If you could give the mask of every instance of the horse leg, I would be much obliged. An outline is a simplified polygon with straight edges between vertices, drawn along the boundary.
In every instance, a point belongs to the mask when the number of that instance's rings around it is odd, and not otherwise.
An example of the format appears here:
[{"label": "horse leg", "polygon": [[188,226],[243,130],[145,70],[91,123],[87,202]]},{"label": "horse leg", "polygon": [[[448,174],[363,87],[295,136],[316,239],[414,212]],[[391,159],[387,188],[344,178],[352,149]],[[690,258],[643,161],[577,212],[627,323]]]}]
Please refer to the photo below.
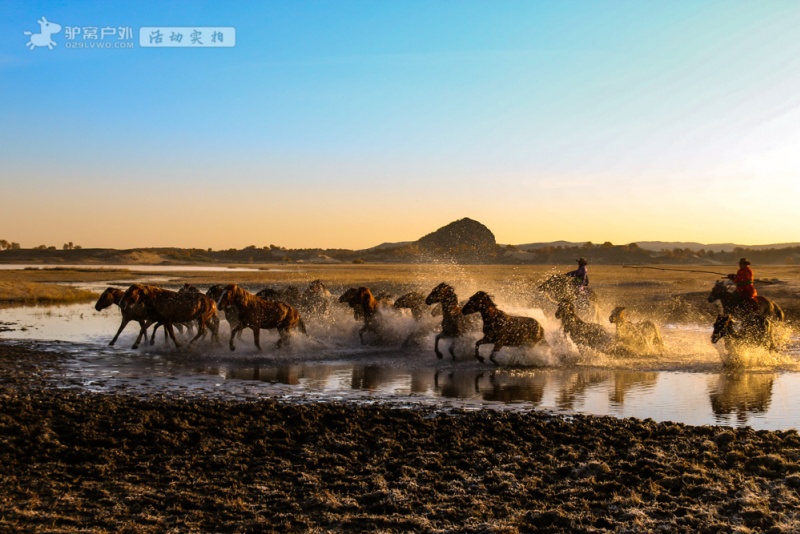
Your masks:
[{"label": "horse leg", "polygon": [[489,343],[489,341],[486,341],[485,338],[481,338],[480,340],[476,341],[475,346],[475,356],[478,361],[482,363],[486,360],[481,356],[479,352],[479,348],[481,344]]},{"label": "horse leg", "polygon": [[220,345],[219,334],[219,330],[220,320],[216,315],[211,318],[210,328],[212,332],[212,340],[218,345]]},{"label": "horse leg", "polygon": [[457,360],[456,359],[456,355],[454,351],[454,347],[456,342],[457,337],[453,337],[449,346],[448,352],[449,352],[451,356],[453,361]]},{"label": "horse leg", "polygon": [[140,327],[140,331],[132,347],[133,349],[137,349],[144,335],[145,342],[147,339],[146,329],[156,321],[146,321],[143,325],[142,321],[139,321]]},{"label": "horse leg", "polygon": [[363,335],[368,329],[368,327],[366,323],[359,331],[359,335],[360,339],[362,345],[366,344],[365,343],[363,336]]},{"label": "horse leg", "polygon": [[276,344],[277,349],[283,346],[284,342],[288,343],[289,337],[289,330],[286,328],[278,328],[279,339]]},{"label": "horse leg", "polygon": [[229,343],[230,350],[233,351],[235,350],[234,341],[234,339],[237,333],[241,334],[241,332],[244,328],[244,324],[242,323],[238,323],[231,331],[231,333]]},{"label": "horse leg", "polygon": [[260,327],[254,327],[255,328],[252,328],[253,332],[254,342],[256,346],[260,351],[263,350],[260,344]]},{"label": "horse leg", "polygon": [[495,356],[499,350],[503,347],[503,343],[495,343],[489,358],[491,362],[497,366],[500,364],[496,361]]},{"label": "horse leg", "polygon": [[205,321],[203,317],[198,318],[198,330],[196,335],[190,340],[189,345],[190,346],[197,340],[205,335],[206,329]]},{"label": "horse leg", "polygon": [[[157,330],[159,326],[163,326],[163,324],[159,322],[155,326],[153,331],[152,332],[151,337],[149,342],[150,346],[153,346],[155,342],[155,338]],[[167,329],[164,326],[164,331],[165,343],[168,339]],[[146,340],[146,335],[145,338]]]},{"label": "horse leg", "polygon": [[110,340],[109,346],[113,346],[116,341],[118,337],[124,329],[130,320],[130,319],[127,318],[123,318],[120,326],[116,334],[111,341]]},{"label": "horse leg", "polygon": [[176,348],[180,348],[181,346],[176,337],[175,334],[172,323],[168,322],[164,323],[164,325],[165,330],[167,330],[168,334],[175,344]]},{"label": "horse leg", "polygon": [[441,334],[437,334],[435,337],[435,343],[434,347],[435,353],[438,359],[442,359],[444,355],[440,352],[438,347],[439,341],[442,336]]}]

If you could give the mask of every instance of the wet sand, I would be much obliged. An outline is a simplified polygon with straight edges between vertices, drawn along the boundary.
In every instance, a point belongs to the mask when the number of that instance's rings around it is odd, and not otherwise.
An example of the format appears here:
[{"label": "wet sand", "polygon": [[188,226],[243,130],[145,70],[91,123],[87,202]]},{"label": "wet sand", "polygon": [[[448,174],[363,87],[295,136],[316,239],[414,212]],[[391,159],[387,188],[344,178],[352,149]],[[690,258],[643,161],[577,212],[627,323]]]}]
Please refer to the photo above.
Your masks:
[{"label": "wet sand", "polygon": [[267,399],[249,402],[182,398],[155,390],[148,398],[58,388],[48,377],[66,354],[38,351],[34,344],[0,342],[0,531],[77,532],[251,532],[274,531],[327,532],[487,532],[570,531],[792,532],[800,530],[800,437],[795,431],[775,432],[585,416],[567,416],[536,412],[463,411],[346,403],[288,403]]}]

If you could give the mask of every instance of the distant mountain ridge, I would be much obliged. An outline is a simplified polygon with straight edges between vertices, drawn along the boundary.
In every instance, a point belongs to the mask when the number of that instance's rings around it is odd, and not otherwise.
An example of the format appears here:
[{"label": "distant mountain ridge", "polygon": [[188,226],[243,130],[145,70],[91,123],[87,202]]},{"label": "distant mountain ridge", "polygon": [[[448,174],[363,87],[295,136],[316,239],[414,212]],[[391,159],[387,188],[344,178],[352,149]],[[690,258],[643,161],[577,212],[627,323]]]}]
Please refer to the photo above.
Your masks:
[{"label": "distant mountain ridge", "polygon": [[469,218],[463,218],[452,222],[414,241],[387,243],[361,250],[311,248],[293,249],[272,245],[259,247],[252,245],[239,249],[220,250],[170,247],[126,249],[89,249],[74,247],[61,250],[43,246],[30,249],[12,248],[0,249],[0,263],[59,265],[73,264],[116,265],[143,264],[196,264],[323,263],[431,263],[448,262],[470,264],[512,264],[573,265],[577,257],[585,257],[592,264],[640,265],[649,263],[670,264],[734,265],[743,254],[757,265],[800,265],[800,242],[747,246],[730,243],[708,244],[693,242],[644,241],[625,244],[557,241],[510,245],[498,244],[492,231],[480,222]]},{"label": "distant mountain ridge", "polygon": [[[800,242],[759,245],[745,245],[730,243],[724,243],[706,244],[695,242],[676,242],[654,241],[638,241],[633,243],[646,250],[657,252],[664,250],[685,249],[696,251],[702,250],[711,251],[716,251],[731,252],[738,248],[742,249],[761,250],[800,247]],[[585,244],[584,242],[554,241],[552,242],[542,242],[517,245],[517,247],[524,250],[531,249],[537,249],[549,247],[579,247]]]}]

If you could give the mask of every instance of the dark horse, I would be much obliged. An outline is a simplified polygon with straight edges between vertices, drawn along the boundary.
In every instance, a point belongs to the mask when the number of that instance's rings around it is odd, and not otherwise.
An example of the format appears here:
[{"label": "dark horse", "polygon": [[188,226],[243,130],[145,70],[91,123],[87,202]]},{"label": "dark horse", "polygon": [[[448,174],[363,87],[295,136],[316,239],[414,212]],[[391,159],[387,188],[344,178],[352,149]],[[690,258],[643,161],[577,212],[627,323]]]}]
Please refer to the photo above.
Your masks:
[{"label": "dark horse", "polygon": [[533,318],[521,316],[511,316],[497,308],[491,297],[483,291],[479,291],[472,296],[462,309],[462,314],[480,313],[483,323],[483,332],[484,336],[475,343],[475,357],[481,362],[485,361],[479,352],[480,345],[489,343],[494,345],[489,357],[496,366],[495,354],[504,346],[518,347],[524,345],[533,346],[541,342],[547,344],[544,338],[544,331],[540,324]]},{"label": "dark horse", "polygon": [[577,311],[588,317],[594,322],[598,322],[600,315],[597,303],[597,295],[593,290],[587,287],[580,290],[575,281],[574,277],[568,276],[564,274],[554,274],[538,286],[538,290],[544,293],[547,298],[555,304],[565,301],[572,302]]},{"label": "dark horse", "polygon": [[440,303],[442,311],[442,331],[435,336],[434,351],[440,360],[443,356],[438,347],[440,338],[448,338],[452,340],[448,350],[453,360],[456,359],[454,348],[455,339],[463,335],[467,331],[466,319],[462,313],[455,291],[451,286],[443,282],[436,286],[426,298],[424,303],[430,306],[436,303]]},{"label": "dark horse", "polygon": [[738,326],[730,314],[718,316],[714,324],[711,339],[712,343],[717,343],[720,339],[725,338],[726,347],[730,350],[735,346],[740,345],[758,346],[766,348],[771,351],[775,351],[776,347],[771,320],[763,315],[755,315],[744,321]]},{"label": "dark horse", "polygon": [[716,282],[709,295],[708,302],[712,303],[719,299],[723,309],[723,314],[730,315],[736,319],[745,320],[755,315],[760,315],[775,320],[782,321],[786,318],[783,311],[774,301],[762,296],[755,296],[758,303],[758,309],[755,310],[743,304],[738,295],[728,289],[733,286],[728,282],[720,280]]}]

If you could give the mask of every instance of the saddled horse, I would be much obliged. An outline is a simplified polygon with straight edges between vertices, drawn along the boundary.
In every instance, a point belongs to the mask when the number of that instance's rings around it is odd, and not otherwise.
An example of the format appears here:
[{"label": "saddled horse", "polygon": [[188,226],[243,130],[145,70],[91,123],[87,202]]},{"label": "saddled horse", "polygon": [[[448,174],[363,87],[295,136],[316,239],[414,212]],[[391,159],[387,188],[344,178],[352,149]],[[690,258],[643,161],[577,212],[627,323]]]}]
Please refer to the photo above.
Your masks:
[{"label": "saddled horse", "polygon": [[774,333],[771,320],[763,315],[755,315],[740,322],[735,321],[730,314],[719,315],[715,321],[711,338],[712,343],[716,343],[724,337],[727,350],[731,350],[741,345],[766,348],[771,351],[776,351],[776,344],[774,338]]},{"label": "saddled horse", "polygon": [[571,302],[574,306],[577,312],[587,317],[594,322],[600,321],[600,315],[596,293],[588,287],[580,288],[576,285],[574,277],[568,276],[564,274],[554,274],[539,285],[537,289],[543,293],[552,303],[557,304],[563,301]]},{"label": "saddled horse", "polygon": [[714,285],[708,298],[708,302],[712,303],[719,300],[722,306],[724,315],[731,315],[734,319],[746,320],[755,315],[760,315],[768,318],[784,322],[785,316],[784,312],[777,303],[768,298],[758,295],[756,299],[759,308],[756,310],[744,304],[739,297],[732,289],[734,285],[726,280],[719,280]]}]

